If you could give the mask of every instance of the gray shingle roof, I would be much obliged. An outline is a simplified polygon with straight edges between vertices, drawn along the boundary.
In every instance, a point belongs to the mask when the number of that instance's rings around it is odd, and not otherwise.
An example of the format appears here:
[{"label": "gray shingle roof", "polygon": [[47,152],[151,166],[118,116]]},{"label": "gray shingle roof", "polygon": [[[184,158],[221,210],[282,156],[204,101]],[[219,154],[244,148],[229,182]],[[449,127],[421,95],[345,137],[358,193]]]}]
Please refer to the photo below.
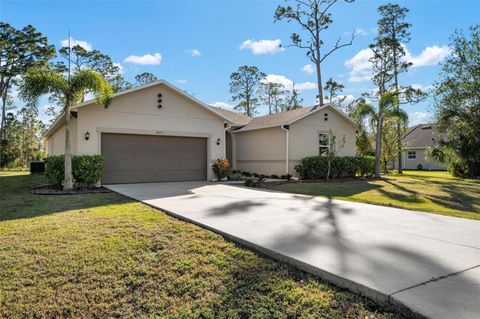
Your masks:
[{"label": "gray shingle roof", "polygon": [[314,106],[310,107],[304,107],[288,111],[271,114],[257,117],[251,117],[231,111],[216,107],[209,106],[217,112],[234,121],[232,125],[235,131],[239,132],[285,125],[287,125],[295,121],[308,115],[312,112],[323,109],[327,107],[331,107],[349,120],[350,120],[352,124],[356,126],[344,113],[329,105],[326,105],[320,108]]},{"label": "gray shingle roof", "polygon": [[288,124],[293,121],[303,116],[312,111],[315,107],[306,107],[284,112],[276,113],[263,116],[255,117],[245,126],[237,131],[244,131],[265,128],[284,125]]},{"label": "gray shingle roof", "polygon": [[217,107],[209,105],[211,108],[218,112],[222,114],[233,121],[233,126],[245,126],[253,119],[250,117],[242,114]]},{"label": "gray shingle roof", "polygon": [[404,148],[425,148],[435,146],[440,140],[441,136],[437,129],[435,124],[419,124],[408,129],[407,133],[403,136],[402,143]]}]

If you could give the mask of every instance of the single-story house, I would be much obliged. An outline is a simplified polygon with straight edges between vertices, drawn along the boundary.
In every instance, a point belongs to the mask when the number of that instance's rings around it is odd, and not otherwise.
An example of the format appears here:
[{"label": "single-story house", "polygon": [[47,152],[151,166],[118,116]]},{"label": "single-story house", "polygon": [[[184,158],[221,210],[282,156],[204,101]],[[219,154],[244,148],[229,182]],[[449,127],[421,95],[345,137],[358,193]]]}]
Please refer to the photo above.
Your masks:
[{"label": "single-story house", "polygon": [[[409,170],[446,170],[446,167],[432,159],[428,158],[427,154],[429,148],[434,147],[438,142],[441,136],[436,128],[435,124],[428,123],[426,124],[419,124],[409,128],[402,139],[402,154],[401,152],[403,168]],[[398,164],[398,158],[392,163],[394,168],[397,168]]]},{"label": "single-story house", "polygon": [[[227,156],[234,169],[264,174],[293,174],[295,165],[304,157],[322,154],[328,146],[329,131],[332,131],[338,142],[344,138],[345,143],[338,151],[339,156],[355,155],[356,124],[344,114],[332,106],[303,108],[281,113],[251,118],[234,112],[207,105],[164,80],[160,80],[143,86],[116,93],[110,106],[106,108],[92,100],[81,103],[72,108],[71,137],[72,153],[80,155],[100,154],[106,159],[102,184],[200,180],[210,180],[214,178],[212,166],[216,159]],[[64,154],[65,131],[63,114],[51,126],[45,134],[47,155]]]}]

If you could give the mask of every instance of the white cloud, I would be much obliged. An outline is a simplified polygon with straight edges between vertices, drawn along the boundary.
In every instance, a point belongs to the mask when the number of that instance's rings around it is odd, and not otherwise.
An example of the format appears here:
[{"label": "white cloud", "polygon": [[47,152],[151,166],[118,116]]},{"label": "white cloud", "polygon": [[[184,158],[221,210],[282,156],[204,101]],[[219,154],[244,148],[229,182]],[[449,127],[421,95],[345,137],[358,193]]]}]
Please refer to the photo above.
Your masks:
[{"label": "white cloud", "polygon": [[411,87],[415,89],[419,89],[424,92],[428,92],[434,89],[434,86],[431,84],[426,85],[418,84],[412,84]]},{"label": "white cloud", "polygon": [[316,83],[311,82],[307,82],[295,83],[290,79],[282,75],[270,74],[269,73],[263,81],[265,83],[278,83],[284,86],[286,90],[292,91],[294,85],[296,90],[307,90],[316,89],[317,86]]},{"label": "white cloud", "polygon": [[309,74],[311,74],[315,72],[315,70],[312,64],[308,64],[304,66],[303,67],[301,70]]},{"label": "white cloud", "polygon": [[[362,82],[371,80],[373,71],[371,63],[369,60],[373,55],[372,51],[368,48],[361,50],[355,55],[352,58],[345,61],[345,66],[350,69],[351,69],[349,79],[350,82]],[[412,67],[418,67],[438,64],[444,59],[450,55],[451,49],[447,46],[440,47],[436,45],[427,47],[417,56],[412,55],[410,51],[404,46],[406,54],[404,60],[413,63]]]},{"label": "white cloud", "polygon": [[155,53],[153,54],[146,54],[142,56],[132,55],[131,55],[124,59],[124,62],[126,62],[143,65],[157,65],[161,63],[162,57],[160,53]]},{"label": "white cloud", "polygon": [[349,80],[351,82],[358,82],[369,81],[372,77],[372,66],[369,60],[373,55],[372,50],[368,48],[360,50],[355,56],[345,62],[345,65],[347,68],[352,69],[350,73]]},{"label": "white cloud", "polygon": [[241,44],[239,48],[243,50],[244,49],[249,49],[253,52],[252,53],[257,55],[260,54],[272,54],[280,52],[285,50],[281,45],[281,41],[280,39],[270,40],[263,40],[255,41],[254,39],[250,39],[245,41]]},{"label": "white cloud", "polygon": [[435,46],[426,47],[418,56],[414,57],[407,51],[406,60],[413,63],[413,67],[427,66],[431,65],[435,65],[439,63],[451,54],[451,49],[445,45],[441,47],[434,45]]},{"label": "white cloud", "polygon": [[[73,46],[78,45],[84,48],[85,50],[90,51],[92,48],[92,44],[86,41],[79,40],[73,39],[71,36],[70,39],[70,43],[71,47],[75,47]],[[69,43],[68,38],[67,39],[61,40],[61,43],[62,47],[68,47]]]},{"label": "white cloud", "polygon": [[192,56],[192,57],[196,57],[201,56],[201,52],[197,49],[194,49],[190,50],[185,50],[185,54],[186,53]]},{"label": "white cloud", "polygon": [[[361,28],[356,28],[354,31],[355,36],[367,36],[368,34],[368,33],[365,29]],[[353,35],[351,31],[346,31],[348,32],[344,32],[344,35],[349,36]]]},{"label": "white cloud", "polygon": [[113,65],[118,67],[119,69],[119,74],[123,75],[125,71],[125,68],[119,63],[113,63]]},{"label": "white cloud", "polygon": [[413,126],[419,124],[432,122],[433,118],[432,119],[432,114],[427,112],[417,112],[419,111],[415,112],[408,113],[409,121],[409,126]]},{"label": "white cloud", "polygon": [[299,83],[296,83],[295,85],[295,89],[300,90],[310,90],[315,89],[317,88],[317,84],[312,82],[303,82]]},{"label": "white cloud", "polygon": [[215,107],[216,107],[228,110],[233,110],[234,107],[235,106],[224,102],[217,101],[219,102],[216,102],[209,105],[211,105]]},{"label": "white cloud", "polygon": [[185,84],[189,82],[185,79],[180,79],[175,81],[178,83],[183,84]]}]

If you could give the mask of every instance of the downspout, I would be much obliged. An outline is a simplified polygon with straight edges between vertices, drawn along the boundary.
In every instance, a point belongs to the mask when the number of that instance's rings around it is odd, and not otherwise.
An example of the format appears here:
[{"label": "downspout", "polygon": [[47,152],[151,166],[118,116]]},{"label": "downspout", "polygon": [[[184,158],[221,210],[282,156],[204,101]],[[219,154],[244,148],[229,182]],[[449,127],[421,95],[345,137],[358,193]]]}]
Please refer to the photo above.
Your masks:
[{"label": "downspout", "polygon": [[286,166],[285,171],[288,176],[289,172],[289,125],[282,125],[281,127],[286,133]]},{"label": "downspout", "polygon": [[[224,123],[224,141],[223,145],[224,143],[223,152],[223,157],[226,158],[226,151],[227,135],[226,137],[227,133],[227,129],[228,131],[231,127],[232,126],[228,123]],[[233,144],[233,141],[232,142]]]}]

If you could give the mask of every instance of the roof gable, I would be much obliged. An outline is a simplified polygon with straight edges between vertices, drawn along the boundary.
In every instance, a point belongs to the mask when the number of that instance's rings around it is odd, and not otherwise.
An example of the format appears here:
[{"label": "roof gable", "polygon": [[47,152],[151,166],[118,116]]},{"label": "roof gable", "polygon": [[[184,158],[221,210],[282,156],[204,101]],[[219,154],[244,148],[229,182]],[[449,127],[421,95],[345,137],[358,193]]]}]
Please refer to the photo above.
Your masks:
[{"label": "roof gable", "polygon": [[[212,108],[184,91],[164,80],[158,80],[145,85],[144,86],[132,88],[124,91],[118,92],[113,95],[112,99],[130,94],[152,87],[156,86],[163,85],[170,89],[174,92],[191,101],[203,109],[211,113],[212,113],[230,123],[234,122],[227,116],[218,111],[216,108]],[[50,136],[63,125],[64,113],[62,112],[52,124],[49,128],[44,135],[44,138],[48,138]],[[77,104],[71,107],[71,110],[74,111],[88,106],[97,104],[95,100],[93,99]]]},{"label": "roof gable", "polygon": [[321,107],[317,106],[300,108],[284,112],[276,113],[252,118],[250,122],[241,128],[233,132],[240,132],[253,130],[273,127],[286,125],[290,125],[302,119],[318,112],[324,110],[328,108],[332,110],[345,119],[348,123],[357,128],[357,124],[345,114],[333,106],[331,105],[325,105]]},{"label": "roof gable", "polygon": [[408,129],[407,133],[406,133],[402,139],[402,143],[404,148],[426,148],[431,147],[436,145],[438,141],[442,137],[437,128],[435,124],[419,124]]}]

